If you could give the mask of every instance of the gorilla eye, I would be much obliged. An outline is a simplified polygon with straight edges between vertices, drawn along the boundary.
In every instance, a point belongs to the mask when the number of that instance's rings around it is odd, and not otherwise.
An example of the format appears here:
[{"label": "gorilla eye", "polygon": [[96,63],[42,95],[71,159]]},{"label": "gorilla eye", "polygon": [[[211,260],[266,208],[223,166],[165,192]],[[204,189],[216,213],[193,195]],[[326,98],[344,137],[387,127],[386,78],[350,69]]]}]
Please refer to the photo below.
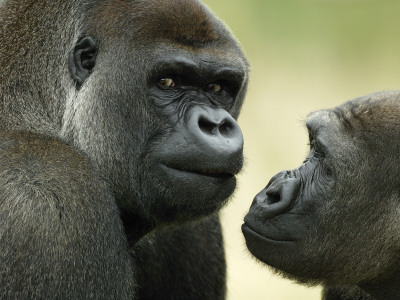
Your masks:
[{"label": "gorilla eye", "polygon": [[169,87],[167,88],[175,87],[176,85],[173,79],[171,78],[163,78],[158,81],[158,84],[163,87]]},{"label": "gorilla eye", "polygon": [[214,83],[213,84],[209,84],[207,88],[209,90],[207,91],[216,92],[220,92],[222,90],[222,86],[220,84]]},{"label": "gorilla eye", "polygon": [[318,158],[324,157],[324,153],[319,146],[317,142],[313,139],[312,139],[310,143],[310,147],[313,151],[314,152],[314,156]]}]

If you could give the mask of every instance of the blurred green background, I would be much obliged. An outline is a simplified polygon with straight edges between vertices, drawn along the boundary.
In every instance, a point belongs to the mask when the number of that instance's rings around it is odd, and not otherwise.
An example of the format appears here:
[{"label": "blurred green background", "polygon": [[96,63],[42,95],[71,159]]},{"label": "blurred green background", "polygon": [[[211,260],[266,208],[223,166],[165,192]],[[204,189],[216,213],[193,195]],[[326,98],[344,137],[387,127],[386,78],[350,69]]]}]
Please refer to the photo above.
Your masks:
[{"label": "blurred green background", "polygon": [[228,25],[240,42],[251,64],[251,72],[248,96],[239,120],[245,139],[246,166],[239,179],[239,187],[234,197],[222,213],[228,266],[228,300],[257,300],[262,299],[285,300],[320,299],[321,287],[307,288],[272,274],[268,268],[254,260],[247,251],[240,229],[241,224],[255,194],[264,187],[273,175],[283,169],[292,169],[301,163],[307,151],[307,134],[303,125],[308,113],[314,110],[335,106],[347,100],[376,91],[400,88],[400,1],[395,0],[204,0],[206,4]]}]

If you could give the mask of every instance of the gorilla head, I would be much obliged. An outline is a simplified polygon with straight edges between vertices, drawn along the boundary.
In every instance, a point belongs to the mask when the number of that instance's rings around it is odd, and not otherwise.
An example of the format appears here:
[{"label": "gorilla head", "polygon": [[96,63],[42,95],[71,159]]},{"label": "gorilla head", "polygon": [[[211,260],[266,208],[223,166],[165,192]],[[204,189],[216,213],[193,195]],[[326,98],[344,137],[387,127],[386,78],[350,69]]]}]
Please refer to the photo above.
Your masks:
[{"label": "gorilla head", "polygon": [[163,1],[149,0],[145,1],[100,1],[96,7],[88,9],[86,26],[69,55],[69,68],[75,83],[74,89],[69,92],[62,121],[61,136],[88,154],[98,165],[110,182],[119,206],[124,213],[138,215],[152,224],[181,220],[207,215],[219,209],[235,189],[235,175],[241,170],[243,162],[243,138],[239,127],[236,122],[246,89],[247,77],[247,62],[236,42],[223,24],[205,7],[198,1]]},{"label": "gorilla head", "polygon": [[310,152],[300,167],[290,171],[283,171],[274,176],[266,187],[256,196],[246,217],[242,228],[248,248],[257,258],[276,269],[284,275],[304,283],[312,283],[358,285],[380,299],[395,299],[393,295],[399,295],[400,267],[400,92],[395,92],[375,94],[348,102],[333,109],[314,112],[309,116],[306,124],[310,139]]}]

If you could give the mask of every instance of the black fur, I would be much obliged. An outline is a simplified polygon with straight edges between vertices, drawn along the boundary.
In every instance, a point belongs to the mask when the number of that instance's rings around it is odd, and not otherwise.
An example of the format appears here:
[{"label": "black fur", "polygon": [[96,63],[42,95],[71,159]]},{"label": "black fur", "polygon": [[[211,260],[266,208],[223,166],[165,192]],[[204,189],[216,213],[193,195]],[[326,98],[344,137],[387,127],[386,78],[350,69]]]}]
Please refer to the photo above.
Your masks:
[{"label": "black fur", "polygon": [[80,299],[84,298],[103,299],[125,299],[132,298],[134,289],[132,262],[123,228],[114,199],[107,183],[98,175],[98,171],[82,153],[58,140],[41,135],[23,132],[0,131],[0,248],[0,299]]},{"label": "black fur", "polygon": [[[157,0],[135,1],[105,0],[5,0],[0,5],[0,164],[0,266],[0,298],[21,298],[121,299],[134,298],[136,287],[140,285],[138,295],[143,299],[223,299],[225,292],[225,263],[219,221],[216,214],[236,188],[236,175],[243,166],[243,138],[236,121],[246,92],[248,64],[239,47],[227,28],[198,0]],[[150,291],[155,281],[162,281],[155,292]]]},{"label": "black fur", "polygon": [[331,287],[333,286],[329,287],[324,287],[323,292],[322,299],[325,300],[371,300],[376,299],[360,288],[356,286],[337,286]]},{"label": "black fur", "polygon": [[400,291],[400,180],[399,156],[400,144],[400,92],[382,92],[348,102],[331,110],[324,110],[313,113],[308,117],[307,126],[310,137],[310,152],[303,164],[295,170],[281,172],[272,179],[265,189],[256,196],[242,227],[249,250],[262,261],[270,265],[283,275],[305,284],[323,284],[327,286],[323,299],[379,299],[390,300],[399,299]]},{"label": "black fur", "polygon": [[[212,215],[201,222],[197,222],[173,229],[165,229],[143,238],[135,247],[135,260],[137,268],[138,295],[138,299],[149,299],[182,300],[191,299],[195,300],[210,299],[220,300],[225,299],[225,277],[226,273],[221,229],[218,216]],[[171,249],[171,243],[176,246]]]}]

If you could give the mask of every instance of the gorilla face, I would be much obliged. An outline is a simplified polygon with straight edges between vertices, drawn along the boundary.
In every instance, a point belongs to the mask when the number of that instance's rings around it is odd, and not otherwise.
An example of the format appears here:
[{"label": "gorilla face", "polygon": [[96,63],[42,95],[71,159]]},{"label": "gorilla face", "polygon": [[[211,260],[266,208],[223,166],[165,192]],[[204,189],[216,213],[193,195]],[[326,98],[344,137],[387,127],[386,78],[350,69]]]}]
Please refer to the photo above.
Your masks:
[{"label": "gorilla face", "polygon": [[310,152],[300,167],[291,171],[283,171],[274,176],[265,188],[256,196],[246,217],[242,229],[248,249],[260,260],[273,267],[286,276],[306,283],[349,284],[361,284],[383,280],[387,276],[392,276],[398,269],[400,242],[400,235],[399,157],[400,117],[399,92],[376,94],[348,102],[334,109],[315,112],[308,117],[307,126],[310,138]]},{"label": "gorilla face", "polygon": [[[170,209],[179,210],[183,207],[187,207],[188,211],[197,211],[201,209],[204,213],[208,214],[216,210],[228,198],[235,188],[235,176],[243,166],[243,138],[239,127],[231,114],[236,103],[236,98],[245,77],[244,69],[237,65],[212,58],[206,53],[201,53],[196,57],[192,57],[185,53],[180,52],[178,56],[173,54],[164,57],[156,62],[155,67],[148,81],[149,91],[148,98],[154,106],[159,116],[167,126],[158,136],[153,138],[153,145],[150,150],[149,156],[150,162],[150,174],[158,179],[158,183],[166,193],[163,197],[168,197],[173,202],[179,201]],[[165,211],[166,215],[176,215],[174,211]]]},{"label": "gorilla face", "polygon": [[[96,21],[105,27],[92,28],[90,36],[80,39],[70,55],[70,70],[77,86],[76,93],[67,104],[63,135],[90,156],[108,177],[120,208],[125,211],[131,211],[154,223],[187,219],[207,215],[219,209],[235,189],[236,182],[235,175],[241,170],[243,163],[243,137],[236,120],[242,103],[247,83],[247,62],[235,41],[219,20],[197,1],[147,1],[125,3],[126,8],[113,11],[112,5],[98,10],[98,18],[114,14],[130,14],[126,24],[106,24],[108,19],[103,22]],[[179,12],[180,20],[164,14],[166,8]],[[149,24],[153,19],[164,23],[161,29],[157,23]],[[164,25],[171,30],[164,33]]]},{"label": "gorilla face", "polygon": [[148,200],[158,200],[152,204],[151,210],[164,220],[184,214],[190,217],[197,215],[206,215],[220,208],[235,189],[236,181],[235,176],[243,166],[243,137],[233,115],[238,101],[237,96],[243,85],[246,74],[240,65],[225,61],[222,57],[210,57],[207,51],[200,52],[195,56],[183,50],[179,51],[163,51],[163,55],[154,57],[154,65],[147,79],[146,85],[148,89],[146,98],[150,105],[151,119],[157,120],[157,124],[153,123],[146,141],[146,147],[142,153],[146,163],[145,169],[142,174],[149,176],[146,181],[152,184],[141,187],[149,195]]}]

